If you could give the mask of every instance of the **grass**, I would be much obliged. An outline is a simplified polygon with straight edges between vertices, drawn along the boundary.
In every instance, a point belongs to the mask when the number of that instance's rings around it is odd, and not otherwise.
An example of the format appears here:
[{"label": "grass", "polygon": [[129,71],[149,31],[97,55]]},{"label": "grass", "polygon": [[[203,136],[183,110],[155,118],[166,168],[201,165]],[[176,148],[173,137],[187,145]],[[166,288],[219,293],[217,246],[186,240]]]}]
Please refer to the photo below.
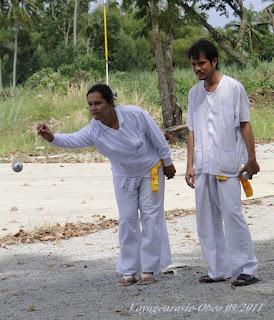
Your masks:
[{"label": "grass", "polygon": [[[39,147],[45,147],[44,153],[54,152],[54,148],[49,145],[36,135],[36,123],[43,122],[49,124],[54,131],[65,132],[75,131],[87,123],[90,118],[86,104],[86,90],[90,84],[80,84],[78,88],[70,88],[66,95],[48,91],[41,91],[18,88],[15,96],[11,96],[7,98],[0,98],[0,157],[19,153],[33,154],[40,154]],[[253,101],[252,116],[252,123],[255,137],[258,141],[266,142],[274,139],[274,104],[273,100],[274,84],[274,62],[259,64],[256,68],[252,67],[240,69],[233,66],[222,68],[222,72],[235,78],[242,82]],[[118,94],[117,104],[136,104],[149,111],[160,125],[162,121],[159,95],[157,89],[157,76],[155,72],[119,72],[110,75],[110,83],[112,87]],[[191,70],[175,70],[174,75],[177,93],[177,102],[185,113],[187,109],[187,97],[189,89],[197,82]]]},{"label": "grass", "polygon": [[35,94],[23,89],[18,89],[16,96],[5,101],[0,102],[0,133],[1,137],[0,146],[0,154],[3,155],[12,152],[20,152],[35,153],[36,148],[40,146],[44,146],[48,149],[48,145],[41,140],[36,134],[36,129],[37,123],[42,122],[49,124],[53,130],[68,131],[75,131],[86,123],[89,115],[84,95],[80,93],[76,95],[71,93],[65,96],[56,94],[49,92],[42,92]]},{"label": "grass", "polygon": [[252,113],[252,125],[255,138],[259,142],[268,142],[274,140],[274,118],[273,91],[271,96],[270,94],[259,95],[255,100],[253,104]]}]

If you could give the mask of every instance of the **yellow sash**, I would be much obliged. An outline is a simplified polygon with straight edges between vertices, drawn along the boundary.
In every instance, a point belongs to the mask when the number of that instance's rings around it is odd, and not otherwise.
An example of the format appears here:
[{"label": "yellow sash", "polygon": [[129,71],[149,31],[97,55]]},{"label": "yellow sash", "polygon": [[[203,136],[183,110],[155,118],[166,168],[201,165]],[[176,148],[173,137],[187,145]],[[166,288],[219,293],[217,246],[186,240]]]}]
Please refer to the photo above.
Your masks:
[{"label": "yellow sash", "polygon": [[216,178],[217,180],[222,181],[226,181],[228,178],[229,177],[217,175]]},{"label": "yellow sash", "polygon": [[253,196],[253,190],[251,185],[248,179],[245,179],[241,177],[239,177],[241,183],[245,193],[246,197],[250,197]]},{"label": "yellow sash", "polygon": [[162,165],[162,160],[160,160],[154,167],[150,169],[151,186],[151,191],[154,192],[158,191],[159,189],[159,170]]},{"label": "yellow sash", "polygon": [[[245,193],[246,197],[250,197],[253,196],[253,190],[251,185],[249,181],[250,180],[244,179],[241,177],[239,177],[239,179],[241,183]],[[217,175],[216,178],[217,180],[222,181],[226,181],[228,178],[229,177]]]}]

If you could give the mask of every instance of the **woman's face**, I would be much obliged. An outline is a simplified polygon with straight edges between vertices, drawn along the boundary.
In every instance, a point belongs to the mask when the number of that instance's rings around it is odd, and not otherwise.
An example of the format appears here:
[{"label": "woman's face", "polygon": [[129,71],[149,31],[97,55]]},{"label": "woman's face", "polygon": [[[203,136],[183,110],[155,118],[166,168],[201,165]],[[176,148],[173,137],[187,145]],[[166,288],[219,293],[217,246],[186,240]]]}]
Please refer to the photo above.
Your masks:
[{"label": "woman's face", "polygon": [[113,106],[113,103],[110,103],[105,100],[100,92],[93,92],[89,94],[88,93],[87,100],[90,110],[90,112],[92,116],[95,120],[102,120],[106,119],[109,115],[110,111]]}]

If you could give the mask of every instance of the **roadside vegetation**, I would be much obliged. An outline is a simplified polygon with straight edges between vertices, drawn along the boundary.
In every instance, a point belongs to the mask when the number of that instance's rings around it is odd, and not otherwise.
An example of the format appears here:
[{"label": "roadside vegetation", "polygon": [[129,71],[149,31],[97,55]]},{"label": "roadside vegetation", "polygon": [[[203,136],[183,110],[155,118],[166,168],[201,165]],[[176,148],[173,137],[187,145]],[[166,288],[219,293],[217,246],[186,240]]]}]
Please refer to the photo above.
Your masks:
[{"label": "roadside vegetation", "polygon": [[[6,89],[0,101],[0,155],[15,154],[21,153],[37,155],[47,152],[53,152],[54,148],[43,142],[36,134],[36,125],[40,122],[47,123],[54,131],[63,132],[71,132],[78,129],[87,123],[90,117],[86,102],[86,92],[88,87],[101,79],[92,79],[88,82],[79,81],[77,85],[70,85],[69,80],[59,75],[57,82],[51,73],[41,76],[35,75],[36,86],[32,88],[32,79],[16,90],[17,94],[13,95]],[[221,68],[223,73],[232,76],[241,81],[247,90],[252,103],[252,122],[256,139],[260,142],[267,142],[274,139],[274,63],[263,62],[254,67],[239,68],[233,66]],[[117,72],[110,75],[110,85],[117,94],[116,104],[133,104],[138,105],[149,111],[158,123],[162,126],[161,106],[157,86],[157,77],[155,72],[147,71],[143,72]],[[175,77],[177,101],[183,112],[183,121],[185,121],[187,105],[187,95],[189,90],[195,83],[195,78],[190,69],[175,69]]]}]

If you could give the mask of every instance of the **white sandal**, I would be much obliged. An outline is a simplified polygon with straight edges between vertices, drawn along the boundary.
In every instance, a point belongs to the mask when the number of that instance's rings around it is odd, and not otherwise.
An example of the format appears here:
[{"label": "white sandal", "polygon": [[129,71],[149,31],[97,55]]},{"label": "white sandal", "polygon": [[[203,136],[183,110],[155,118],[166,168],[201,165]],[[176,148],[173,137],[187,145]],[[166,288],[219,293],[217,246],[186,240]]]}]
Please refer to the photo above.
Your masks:
[{"label": "white sandal", "polygon": [[124,276],[118,281],[118,285],[125,286],[129,286],[134,284],[138,281],[137,280],[134,276]]},{"label": "white sandal", "polygon": [[154,279],[153,273],[144,273],[141,275],[141,279],[137,281],[137,284],[140,285],[148,285],[153,283],[156,282],[155,277]]}]

